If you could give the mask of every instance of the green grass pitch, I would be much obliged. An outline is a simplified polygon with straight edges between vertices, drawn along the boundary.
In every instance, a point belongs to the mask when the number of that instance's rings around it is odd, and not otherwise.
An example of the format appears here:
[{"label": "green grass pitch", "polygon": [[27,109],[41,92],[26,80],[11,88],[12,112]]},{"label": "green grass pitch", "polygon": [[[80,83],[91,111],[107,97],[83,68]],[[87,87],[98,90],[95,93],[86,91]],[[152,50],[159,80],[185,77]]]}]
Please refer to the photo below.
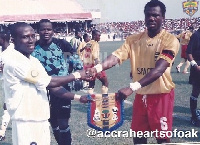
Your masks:
[{"label": "green grass pitch", "polygon": [[[176,129],[180,131],[189,131],[193,129],[198,132],[198,138],[179,138],[175,137],[171,138],[171,142],[174,143],[200,142],[200,128],[194,127],[190,124],[190,118],[189,99],[191,92],[191,87],[188,83],[189,74],[176,73],[176,68],[175,70],[176,65],[180,62],[180,49],[179,53],[176,58],[171,72],[173,80],[176,85],[175,92],[175,98],[173,124],[173,129]],[[100,144],[109,145],[115,144],[116,145],[128,145],[133,144],[132,138],[122,138],[124,137],[117,138],[113,138],[109,137],[105,138],[91,137],[87,137],[86,132],[89,128],[87,125],[87,104],[81,104],[72,100],[72,108],[71,115],[70,124],[72,135],[72,140],[73,140],[72,144],[77,145],[84,145],[91,144],[96,145]],[[109,84],[109,93],[117,92],[121,88],[128,86],[131,81],[129,76],[130,70],[130,62],[126,61],[120,66],[116,66],[111,69],[106,71],[108,76]],[[134,95],[127,97],[128,103],[124,103],[125,109],[124,124],[117,130],[124,131],[128,131],[130,127],[132,114],[132,105],[131,103],[134,99]],[[106,58],[113,51],[117,49],[124,41],[116,41],[114,42],[100,42],[101,56],[101,60]],[[1,145],[11,145],[11,134],[12,128],[10,123],[6,133],[6,138],[4,142],[0,142]],[[101,91],[101,84],[97,79],[95,88],[95,92],[100,93]],[[148,139],[148,143],[156,143],[156,140],[153,138]],[[57,145],[52,134],[52,140],[51,145]],[[1,105],[1,109],[3,103],[3,99],[4,98],[0,97]],[[200,98],[198,101],[198,108],[200,104]],[[0,111],[0,117],[2,114],[2,108]],[[78,92],[78,94],[83,94],[83,92]]]}]

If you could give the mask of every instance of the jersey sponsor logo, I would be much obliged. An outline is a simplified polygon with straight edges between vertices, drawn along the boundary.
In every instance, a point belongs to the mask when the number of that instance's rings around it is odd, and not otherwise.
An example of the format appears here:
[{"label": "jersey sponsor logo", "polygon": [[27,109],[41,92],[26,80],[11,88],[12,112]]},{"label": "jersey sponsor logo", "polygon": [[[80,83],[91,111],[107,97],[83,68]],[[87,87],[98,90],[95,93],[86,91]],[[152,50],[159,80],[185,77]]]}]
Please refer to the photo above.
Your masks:
[{"label": "jersey sponsor logo", "polygon": [[153,46],[153,44],[148,44],[148,48],[149,47]]},{"label": "jersey sponsor logo", "polygon": [[154,69],[152,68],[137,68],[137,74],[144,75],[145,75],[150,72],[151,69]]}]

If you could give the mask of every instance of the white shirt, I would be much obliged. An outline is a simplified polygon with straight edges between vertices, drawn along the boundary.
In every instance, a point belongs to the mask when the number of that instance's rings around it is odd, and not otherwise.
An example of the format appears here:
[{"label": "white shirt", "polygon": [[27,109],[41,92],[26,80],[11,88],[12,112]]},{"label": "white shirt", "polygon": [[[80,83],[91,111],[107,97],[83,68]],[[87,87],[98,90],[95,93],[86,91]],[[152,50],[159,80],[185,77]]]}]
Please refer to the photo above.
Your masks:
[{"label": "white shirt", "polygon": [[49,108],[49,104],[47,96],[46,88],[50,82],[51,78],[46,72],[44,68],[40,62],[35,58],[31,56],[30,57],[30,58],[25,57],[24,55],[14,49],[13,48],[12,53],[11,53],[7,56],[5,61],[3,73],[4,80],[4,84],[5,100],[7,107],[8,110],[12,120],[31,121],[41,121],[49,119],[50,115]]}]

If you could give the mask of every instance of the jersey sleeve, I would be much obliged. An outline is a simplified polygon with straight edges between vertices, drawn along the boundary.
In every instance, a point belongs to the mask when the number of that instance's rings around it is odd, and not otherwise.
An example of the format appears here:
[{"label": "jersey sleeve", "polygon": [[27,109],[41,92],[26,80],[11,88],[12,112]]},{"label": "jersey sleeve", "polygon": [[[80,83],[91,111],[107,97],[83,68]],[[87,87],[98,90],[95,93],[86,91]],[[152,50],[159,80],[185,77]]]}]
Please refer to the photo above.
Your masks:
[{"label": "jersey sleeve", "polygon": [[161,54],[159,55],[157,60],[161,58],[165,60],[169,63],[172,64],[172,63],[174,60],[174,59],[176,56],[179,50],[180,44],[178,40],[172,35],[168,34],[165,39],[163,39],[160,47],[163,48],[160,50],[163,50],[159,53]]},{"label": "jersey sleeve", "polygon": [[34,84],[38,90],[42,90],[46,88],[50,82],[51,80],[51,76],[49,76],[42,65],[39,61],[37,62],[36,60],[37,66],[34,66],[20,65],[15,66],[13,71],[14,71],[15,76],[24,81]]},{"label": "jersey sleeve", "polygon": [[128,59],[129,59],[130,55],[129,57],[130,47],[129,43],[130,43],[128,39],[126,39],[126,40],[122,46],[112,53],[112,55],[117,56],[115,57],[119,58],[120,62],[120,64],[124,61]]},{"label": "jersey sleeve", "polygon": [[63,52],[68,52],[72,54],[73,54],[74,50],[71,45],[68,41],[62,39],[61,41],[62,45],[61,43],[61,48]]}]

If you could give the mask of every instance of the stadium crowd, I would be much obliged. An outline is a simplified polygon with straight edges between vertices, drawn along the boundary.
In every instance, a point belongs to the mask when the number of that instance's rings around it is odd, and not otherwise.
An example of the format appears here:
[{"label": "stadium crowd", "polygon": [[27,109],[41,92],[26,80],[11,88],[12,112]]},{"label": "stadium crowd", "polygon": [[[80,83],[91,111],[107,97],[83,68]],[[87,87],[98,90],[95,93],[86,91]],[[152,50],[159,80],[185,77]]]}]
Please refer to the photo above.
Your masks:
[{"label": "stadium crowd", "polygon": [[[92,30],[96,29],[100,31],[103,37],[104,35],[109,38],[103,39],[100,40],[102,41],[109,39],[112,40],[111,38],[115,33],[115,38],[119,40],[125,40],[127,36],[131,35],[132,34],[141,32],[145,30],[146,29],[145,22],[142,20],[137,20],[139,21],[123,22],[111,22],[101,23],[94,25],[89,25],[89,27],[85,29],[86,28],[80,28],[83,34],[86,33],[91,34]],[[197,18],[192,18],[170,19],[165,19],[165,21],[163,24],[163,28],[176,35],[180,34],[183,31],[189,29],[190,25],[194,27],[194,30],[197,30],[199,28],[200,24],[200,17],[195,17]],[[64,32],[65,28],[61,28],[62,31],[55,31],[54,35],[57,39],[58,38],[69,40],[74,36],[75,30],[76,29],[70,29],[72,30],[68,33]],[[56,30],[59,28],[55,28]]]},{"label": "stadium crowd", "polygon": [[[112,33],[116,33],[116,37],[120,37],[122,34],[124,37],[124,39],[129,35],[131,34],[140,32],[145,30],[145,22],[141,20],[137,21],[127,22],[113,22],[101,23],[97,25],[96,24],[96,28],[102,32],[102,33],[107,34]],[[193,26],[195,30],[200,26],[200,17],[196,17],[198,18],[194,18],[190,19],[189,18],[175,19],[165,19],[165,21],[163,24],[163,28],[167,30],[172,33],[178,34],[182,31],[188,29],[191,25]]]}]

